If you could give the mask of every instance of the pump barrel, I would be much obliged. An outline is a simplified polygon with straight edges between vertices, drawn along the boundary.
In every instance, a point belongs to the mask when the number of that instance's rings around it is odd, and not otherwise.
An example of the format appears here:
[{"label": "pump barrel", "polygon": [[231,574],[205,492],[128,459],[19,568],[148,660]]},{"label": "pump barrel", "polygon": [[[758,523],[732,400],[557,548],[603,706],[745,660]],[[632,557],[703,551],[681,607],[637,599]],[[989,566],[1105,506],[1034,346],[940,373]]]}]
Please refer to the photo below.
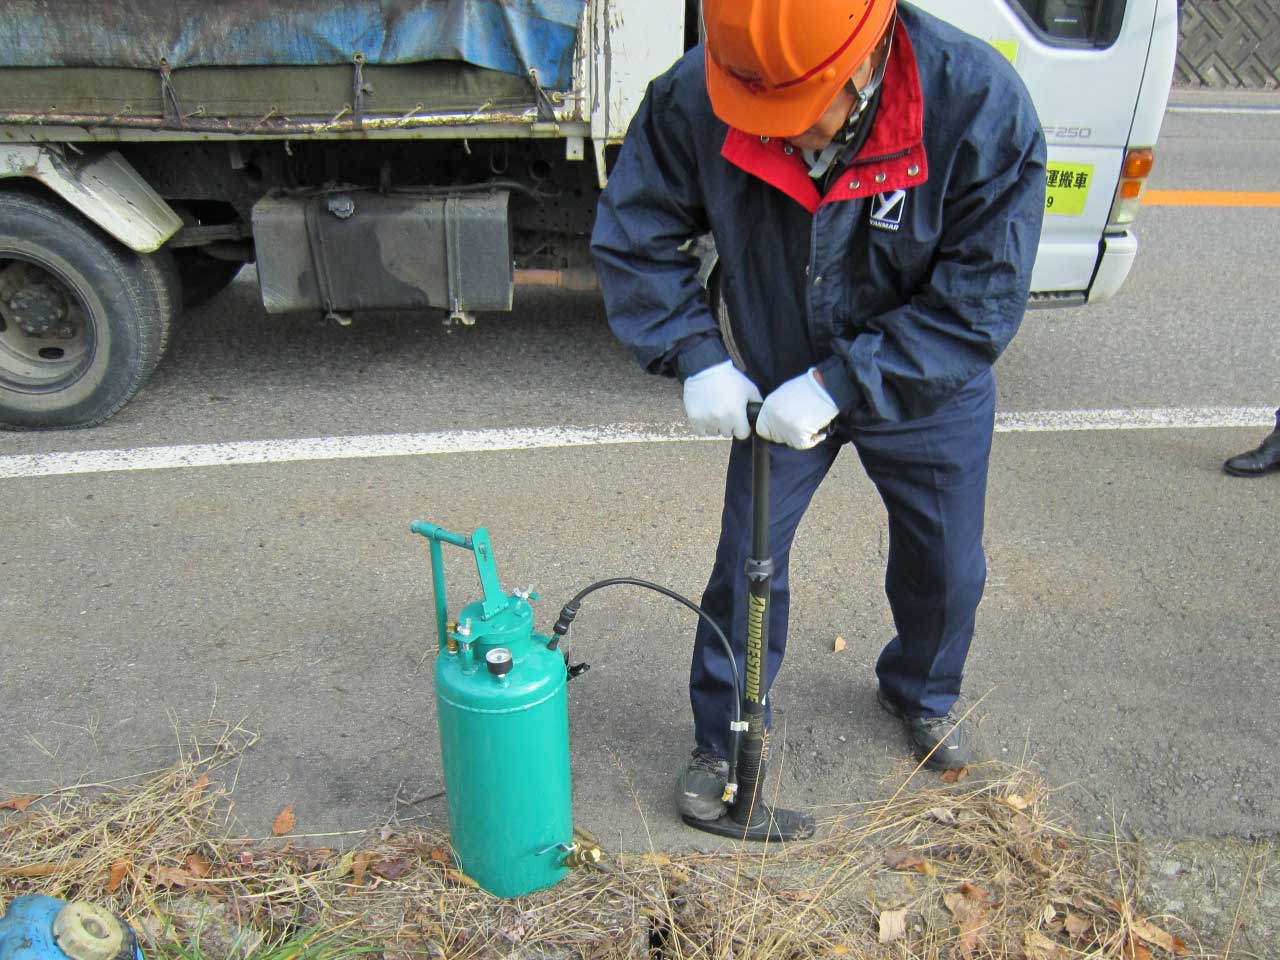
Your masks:
[{"label": "pump barrel", "polygon": [[[569,871],[570,854],[575,853],[570,776],[566,662],[545,636],[533,633],[532,593],[508,594],[501,589],[487,530],[479,527],[468,538],[423,521],[416,521],[410,530],[429,539],[439,645],[434,676],[441,754],[453,848],[462,870],[484,889],[500,897],[518,897],[555,884]],[[461,547],[473,553],[484,597],[461,608],[451,629],[448,624],[441,542]]]},{"label": "pump barrel", "polygon": [[458,621],[471,623],[471,633],[460,637],[456,653],[446,647],[438,653],[435,684],[442,759],[452,842],[462,870],[484,889],[500,897],[518,897],[555,884],[569,872],[564,860],[573,841],[566,666],[561,653],[547,649],[548,638],[532,633],[532,612],[525,601],[515,597],[501,614],[484,620],[482,602],[473,603],[459,612]]}]

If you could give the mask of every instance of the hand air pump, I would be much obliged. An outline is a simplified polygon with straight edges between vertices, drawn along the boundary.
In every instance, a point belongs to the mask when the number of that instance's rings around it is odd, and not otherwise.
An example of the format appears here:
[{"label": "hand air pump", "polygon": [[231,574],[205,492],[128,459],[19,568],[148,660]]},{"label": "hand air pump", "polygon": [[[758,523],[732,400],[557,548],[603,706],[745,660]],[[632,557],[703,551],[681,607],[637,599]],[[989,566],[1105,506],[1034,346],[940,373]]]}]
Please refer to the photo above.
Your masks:
[{"label": "hand air pump", "polygon": [[760,841],[802,839],[813,835],[816,826],[812,817],[802,812],[768,806],[763,799],[766,748],[765,705],[768,683],[769,612],[773,567],[769,538],[770,464],[769,442],[754,432],[761,403],[748,404],[748,418],[752,428],[752,550],[744,571],[748,581],[748,605],[746,631],[746,679],[741,689],[741,722],[735,726],[746,728],[737,761],[738,781],[736,791],[732,775],[724,799],[731,804],[718,820],[701,820],[685,815],[685,823],[698,829],[723,836]]}]

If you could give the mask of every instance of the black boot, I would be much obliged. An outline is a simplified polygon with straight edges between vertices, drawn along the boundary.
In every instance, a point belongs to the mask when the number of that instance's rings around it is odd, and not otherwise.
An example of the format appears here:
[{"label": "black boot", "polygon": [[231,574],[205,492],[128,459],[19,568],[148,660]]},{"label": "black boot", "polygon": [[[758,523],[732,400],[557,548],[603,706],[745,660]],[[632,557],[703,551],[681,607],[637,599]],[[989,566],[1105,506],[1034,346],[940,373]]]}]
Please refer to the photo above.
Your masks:
[{"label": "black boot", "polygon": [[716,820],[725,813],[726,807],[723,795],[729,772],[728,760],[715,757],[696,749],[679,776],[675,793],[678,812],[683,816],[688,816],[698,820]]},{"label": "black boot", "polygon": [[965,767],[970,761],[970,754],[963,722],[950,712],[940,717],[925,717],[912,715],[898,706],[882,688],[878,688],[877,695],[880,706],[889,714],[902,721],[914,756],[927,768],[942,771]]},{"label": "black boot", "polygon": [[1228,459],[1223,466],[1225,472],[1234,476],[1249,477],[1261,476],[1270,471],[1280,470],[1280,411],[1277,412],[1277,428],[1255,449]]}]

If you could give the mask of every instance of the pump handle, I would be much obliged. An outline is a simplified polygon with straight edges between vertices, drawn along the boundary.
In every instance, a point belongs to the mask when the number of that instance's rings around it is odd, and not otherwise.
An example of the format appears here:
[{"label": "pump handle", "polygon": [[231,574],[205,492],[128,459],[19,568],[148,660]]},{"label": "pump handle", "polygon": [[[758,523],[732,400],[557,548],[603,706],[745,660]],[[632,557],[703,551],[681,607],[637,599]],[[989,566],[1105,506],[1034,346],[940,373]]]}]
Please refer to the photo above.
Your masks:
[{"label": "pump handle", "polygon": [[411,532],[419,534],[435,542],[445,542],[469,550],[474,548],[472,539],[464,535],[452,533],[440,527],[425,521],[413,521],[411,525]]},{"label": "pump handle", "polygon": [[429,539],[439,647],[444,648],[447,643],[447,605],[445,590],[442,543],[448,543],[470,551],[474,556],[484,598],[481,602],[483,618],[487,619],[507,608],[512,599],[501,590],[487,528],[479,527],[469,536],[452,533],[426,521],[413,521],[410,526],[411,531]]}]

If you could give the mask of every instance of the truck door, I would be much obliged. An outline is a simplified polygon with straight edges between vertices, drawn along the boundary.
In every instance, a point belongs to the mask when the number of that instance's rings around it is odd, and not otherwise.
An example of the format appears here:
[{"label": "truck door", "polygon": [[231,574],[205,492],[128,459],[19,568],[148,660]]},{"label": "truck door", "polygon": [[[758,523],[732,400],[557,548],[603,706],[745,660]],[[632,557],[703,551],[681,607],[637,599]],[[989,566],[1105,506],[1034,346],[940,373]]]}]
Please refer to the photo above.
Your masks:
[{"label": "truck door", "polygon": [[[1033,298],[1083,302],[1107,252],[1104,236],[1109,233],[1126,242],[1115,244],[1126,272],[1137,245],[1122,227],[1109,226],[1113,202],[1128,147],[1153,147],[1154,142],[1129,143],[1139,102],[1163,115],[1164,99],[1141,98],[1157,14],[1163,2],[1173,8],[1173,0],[917,0],[920,7],[993,44],[1012,61],[1033,96],[1048,141],[1049,157],[1045,226],[1032,282]],[[1164,84],[1166,100],[1169,78],[1150,78]],[[1117,288],[1124,274],[1109,278]]]}]

